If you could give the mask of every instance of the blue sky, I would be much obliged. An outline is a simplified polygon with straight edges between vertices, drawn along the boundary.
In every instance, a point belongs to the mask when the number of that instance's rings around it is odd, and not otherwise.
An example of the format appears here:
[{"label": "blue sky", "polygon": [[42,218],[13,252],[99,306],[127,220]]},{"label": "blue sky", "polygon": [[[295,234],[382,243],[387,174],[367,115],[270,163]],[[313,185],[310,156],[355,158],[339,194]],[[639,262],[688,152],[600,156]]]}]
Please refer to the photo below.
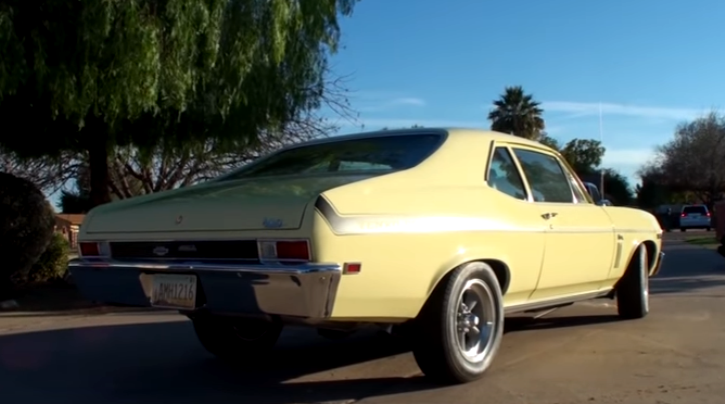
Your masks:
[{"label": "blue sky", "polygon": [[[604,165],[618,169],[634,181],[637,168],[652,156],[653,148],[671,138],[676,124],[723,105],[718,95],[725,94],[725,57],[722,26],[725,15],[725,1],[707,0],[676,1],[670,0],[605,1],[563,0],[520,0],[498,1],[464,0],[361,0],[352,17],[342,21],[344,49],[333,57],[333,67],[338,74],[349,76],[350,99],[366,129],[409,126],[415,123],[430,126],[489,127],[486,116],[492,102],[506,86],[521,85],[543,104],[548,133],[563,142],[576,138],[599,138],[599,102],[603,103],[603,143],[607,149]],[[352,123],[342,121],[341,133],[360,130]]]}]

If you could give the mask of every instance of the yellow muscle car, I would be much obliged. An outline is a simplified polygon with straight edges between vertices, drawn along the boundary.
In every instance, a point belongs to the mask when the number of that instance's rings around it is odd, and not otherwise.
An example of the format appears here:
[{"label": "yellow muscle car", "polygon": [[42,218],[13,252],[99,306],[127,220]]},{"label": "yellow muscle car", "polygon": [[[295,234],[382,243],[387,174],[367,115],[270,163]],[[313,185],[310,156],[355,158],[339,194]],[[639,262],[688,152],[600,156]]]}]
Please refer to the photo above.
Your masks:
[{"label": "yellow muscle car", "polygon": [[220,358],[249,362],[274,346],[285,324],[306,325],[333,339],[365,326],[414,330],[410,339],[416,361],[426,376],[457,384],[479,378],[490,365],[500,345],[506,314],[543,311],[594,298],[615,298],[621,318],[643,318],[648,312],[648,279],[657,273],[662,263],[662,232],[655,217],[638,209],[597,205],[562,156],[542,144],[495,132],[461,129],[423,129],[418,128],[341,136],[294,145],[271,154],[215,180],[198,185],[99,206],[87,215],[79,236],[80,258],[71,263],[71,274],[86,298],[110,304],[160,307],[178,310],[192,320],[197,335],[204,348]]}]

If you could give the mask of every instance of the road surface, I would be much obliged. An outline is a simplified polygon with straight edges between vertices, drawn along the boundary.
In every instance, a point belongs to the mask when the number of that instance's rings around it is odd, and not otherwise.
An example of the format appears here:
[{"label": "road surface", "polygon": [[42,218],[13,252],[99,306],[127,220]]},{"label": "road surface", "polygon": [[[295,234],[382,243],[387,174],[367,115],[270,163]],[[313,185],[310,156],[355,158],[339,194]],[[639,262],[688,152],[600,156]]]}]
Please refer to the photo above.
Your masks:
[{"label": "road surface", "polygon": [[618,321],[610,300],[579,304],[559,311],[539,321],[509,321],[504,343],[492,369],[483,380],[468,385],[440,388],[422,378],[410,354],[383,338],[363,334],[345,341],[329,342],[306,330],[291,330],[285,334],[279,349],[264,368],[254,372],[224,366],[213,359],[198,345],[188,321],[171,313],[140,313],[93,315],[0,314],[0,402],[6,404],[77,403],[272,404],[307,403],[445,404],[490,403],[513,404],[650,403],[721,404],[725,393],[725,259],[712,252],[673,239],[666,244],[667,260],[660,276],[652,281],[652,312],[645,320]]}]

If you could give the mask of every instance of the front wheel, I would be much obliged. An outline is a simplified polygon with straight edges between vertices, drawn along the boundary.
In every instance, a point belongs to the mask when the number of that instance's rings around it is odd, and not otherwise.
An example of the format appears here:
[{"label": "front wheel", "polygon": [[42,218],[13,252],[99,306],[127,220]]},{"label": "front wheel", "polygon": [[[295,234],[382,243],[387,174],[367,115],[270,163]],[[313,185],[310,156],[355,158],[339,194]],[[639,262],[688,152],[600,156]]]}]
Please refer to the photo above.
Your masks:
[{"label": "front wheel", "polygon": [[616,293],[618,313],[621,318],[628,319],[637,319],[645,317],[649,312],[649,270],[646,248],[640,245],[635,252],[623,276],[620,280],[616,288]]},{"label": "front wheel", "polygon": [[258,319],[246,319],[215,317],[210,316],[192,319],[195,332],[202,346],[210,353],[221,359],[236,362],[240,362],[263,357],[274,347],[283,329],[282,324]]},{"label": "front wheel", "polygon": [[417,332],[413,337],[413,351],[416,362],[426,376],[444,383],[466,383],[480,378],[489,367],[499,348],[503,334],[504,317],[502,292],[497,279],[491,267],[483,262],[474,262],[459,267],[441,281],[416,321]]}]

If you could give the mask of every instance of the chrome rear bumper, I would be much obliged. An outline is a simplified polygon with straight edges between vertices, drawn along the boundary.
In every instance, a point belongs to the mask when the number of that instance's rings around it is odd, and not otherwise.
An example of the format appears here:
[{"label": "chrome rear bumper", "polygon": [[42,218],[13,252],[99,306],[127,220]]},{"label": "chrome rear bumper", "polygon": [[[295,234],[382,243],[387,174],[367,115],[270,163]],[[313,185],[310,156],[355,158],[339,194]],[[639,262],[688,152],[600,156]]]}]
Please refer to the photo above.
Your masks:
[{"label": "chrome rear bumper", "polygon": [[338,264],[269,265],[243,265],[184,263],[123,262],[108,260],[86,260],[76,259],[69,263],[70,272],[79,290],[87,299],[107,304],[147,307],[151,306],[152,279],[155,274],[196,274],[197,286],[196,307],[189,311],[204,311],[235,315],[271,315],[310,318],[326,318],[331,315],[341,275],[341,268]]}]

